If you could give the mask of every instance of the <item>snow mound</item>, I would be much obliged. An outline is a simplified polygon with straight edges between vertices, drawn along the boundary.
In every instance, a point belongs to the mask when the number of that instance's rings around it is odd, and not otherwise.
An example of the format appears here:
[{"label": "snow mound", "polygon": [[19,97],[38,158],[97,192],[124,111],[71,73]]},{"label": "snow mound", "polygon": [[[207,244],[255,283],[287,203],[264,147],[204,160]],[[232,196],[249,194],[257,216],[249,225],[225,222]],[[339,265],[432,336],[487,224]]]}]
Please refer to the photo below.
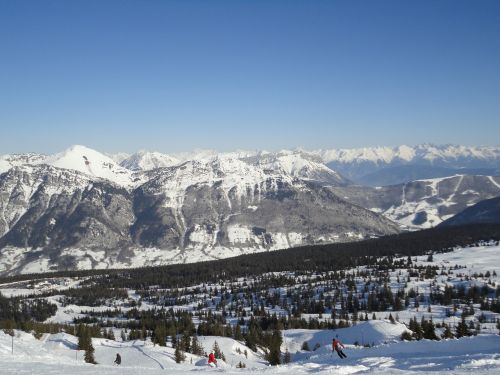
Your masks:
[{"label": "snow mound", "polygon": [[352,327],[334,330],[308,330],[304,329],[288,330],[283,332],[284,340],[282,350],[288,349],[291,353],[300,351],[303,343],[307,341],[311,350],[319,344],[319,348],[330,351],[332,340],[338,335],[339,340],[346,345],[352,345],[356,343],[360,345],[377,345],[392,342],[399,341],[403,332],[409,331],[404,324],[396,322],[394,325],[388,321],[382,320],[374,320],[362,322]]},{"label": "snow mound", "polygon": [[[218,359],[218,367],[232,367],[241,362],[245,364],[247,368],[253,368],[267,366],[267,361],[263,359],[263,352],[256,353],[252,351],[245,345],[231,338],[215,336],[200,336],[198,337],[200,345],[201,345],[206,353],[210,353],[216,341],[226,359],[225,363]],[[207,364],[207,359],[204,359],[201,363]],[[245,356],[245,350],[247,354]]]}]

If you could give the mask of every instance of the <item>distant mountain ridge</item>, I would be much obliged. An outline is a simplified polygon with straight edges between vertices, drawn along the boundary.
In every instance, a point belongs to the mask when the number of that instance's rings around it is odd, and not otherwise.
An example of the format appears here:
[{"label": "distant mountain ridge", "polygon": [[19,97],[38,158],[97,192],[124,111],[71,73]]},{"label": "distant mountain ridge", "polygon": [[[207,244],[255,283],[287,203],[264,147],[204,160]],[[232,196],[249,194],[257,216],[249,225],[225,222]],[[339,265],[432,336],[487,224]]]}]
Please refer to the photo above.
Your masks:
[{"label": "distant mountain ridge", "polygon": [[[248,158],[255,158],[260,159],[288,153],[307,155],[326,165],[336,172],[356,182],[371,185],[376,181],[378,186],[400,183],[417,179],[444,177],[454,174],[472,174],[470,173],[460,173],[460,169],[481,170],[489,175],[491,171],[500,170],[500,146],[474,146],[422,144],[417,146],[373,147],[345,149],[305,150],[301,149],[293,150],[285,150],[277,152],[240,150],[232,152],[219,152],[212,150],[196,150],[192,152],[172,153],[151,152],[143,150],[133,154],[120,153],[114,154],[106,154],[107,158],[127,169],[135,171],[145,171],[157,168],[174,166],[189,160],[209,159],[218,156],[228,157],[237,159]],[[15,165],[30,163],[41,163],[48,156],[32,153],[28,154],[4,155],[0,157],[0,174]],[[393,177],[392,181],[385,183],[385,179]],[[394,178],[394,174],[402,176]],[[384,173],[389,176],[384,178]],[[391,169],[396,167],[400,169]]]},{"label": "distant mountain ridge", "polygon": [[[459,169],[468,168],[500,169],[500,147],[496,146],[481,147],[475,146],[444,145],[440,146],[428,144],[417,145],[417,146],[380,147],[349,149],[313,151],[330,167],[353,181],[366,185],[377,186],[382,186],[406,182],[414,180],[417,174],[420,179],[450,176],[454,174],[460,174]],[[406,169],[397,168],[402,166],[407,166]],[[449,169],[445,173],[444,168]]]},{"label": "distant mountain ridge", "polygon": [[[135,160],[132,169],[148,170],[157,167],[174,165],[174,160],[181,162],[188,160],[199,159],[221,155],[236,158],[262,158],[266,155],[275,155],[290,152],[298,152],[315,158],[346,178],[360,184],[374,186],[383,186],[397,184],[419,179],[426,179],[451,176],[457,174],[471,174],[500,175],[500,147],[496,146],[481,147],[477,146],[441,145],[422,144],[415,146],[379,147],[315,150],[309,151],[300,149],[291,151],[272,152],[262,151],[240,151],[221,153],[211,150],[200,150],[189,153],[167,154],[140,152],[129,156],[129,160],[122,161],[122,166],[127,167],[131,165],[130,160]],[[148,163],[146,159],[166,159],[166,162]]]}]

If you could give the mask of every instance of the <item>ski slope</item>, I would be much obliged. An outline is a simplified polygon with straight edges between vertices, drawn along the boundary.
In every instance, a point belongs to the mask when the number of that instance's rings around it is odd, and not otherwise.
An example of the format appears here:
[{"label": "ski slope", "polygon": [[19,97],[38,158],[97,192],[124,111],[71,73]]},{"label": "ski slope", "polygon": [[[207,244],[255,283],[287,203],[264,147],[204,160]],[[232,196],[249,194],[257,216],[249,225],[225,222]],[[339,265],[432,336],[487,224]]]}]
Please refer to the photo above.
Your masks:
[{"label": "ski slope", "polygon": [[[83,352],[76,352],[77,337],[64,333],[45,336],[38,340],[28,333],[15,331],[14,354],[11,354],[11,337],[0,331],[0,374],[138,374],[186,374],[190,373],[257,374],[322,374],[391,373],[397,374],[416,373],[439,373],[450,372],[454,374],[489,374],[500,373],[500,336],[491,334],[459,339],[436,341],[401,342],[398,338],[399,333],[405,330],[404,325],[380,321],[368,321],[353,327],[333,331],[285,330],[282,351],[289,350],[293,362],[274,367],[268,366],[261,352],[253,353],[241,343],[229,338],[219,337],[200,337],[200,343],[208,353],[216,340],[226,357],[226,363],[219,360],[219,368],[209,368],[206,364],[206,358],[187,354],[185,363],[175,364],[173,348],[154,346],[148,341],[136,341],[124,342],[93,338],[97,365],[86,364],[83,360]],[[349,358],[342,360],[332,354],[330,345],[332,337],[337,334],[346,347],[345,352]],[[300,347],[304,341],[309,341],[311,349],[318,343],[319,347],[314,351],[301,351]],[[361,334],[367,342],[375,343],[373,347],[353,346],[354,341],[361,342]],[[122,366],[113,365],[116,353],[121,353]],[[239,360],[247,366],[244,370],[235,367]],[[246,348],[248,357],[242,353]]]}]

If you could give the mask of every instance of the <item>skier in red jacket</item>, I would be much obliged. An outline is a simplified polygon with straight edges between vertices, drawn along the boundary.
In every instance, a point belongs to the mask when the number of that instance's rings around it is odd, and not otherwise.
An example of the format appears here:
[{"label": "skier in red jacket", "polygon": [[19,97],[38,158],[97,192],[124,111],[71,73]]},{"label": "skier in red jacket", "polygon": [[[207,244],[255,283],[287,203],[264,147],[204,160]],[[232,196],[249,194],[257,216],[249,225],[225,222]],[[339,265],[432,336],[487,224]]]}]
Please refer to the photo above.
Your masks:
[{"label": "skier in red jacket", "polygon": [[338,335],[333,339],[332,344],[332,352],[335,350],[341,359],[346,358],[348,357],[343,353],[342,348],[345,348],[343,344],[338,340]]},{"label": "skier in red jacket", "polygon": [[213,367],[213,366],[217,367],[217,361],[213,352],[211,352],[208,357],[208,365]]}]

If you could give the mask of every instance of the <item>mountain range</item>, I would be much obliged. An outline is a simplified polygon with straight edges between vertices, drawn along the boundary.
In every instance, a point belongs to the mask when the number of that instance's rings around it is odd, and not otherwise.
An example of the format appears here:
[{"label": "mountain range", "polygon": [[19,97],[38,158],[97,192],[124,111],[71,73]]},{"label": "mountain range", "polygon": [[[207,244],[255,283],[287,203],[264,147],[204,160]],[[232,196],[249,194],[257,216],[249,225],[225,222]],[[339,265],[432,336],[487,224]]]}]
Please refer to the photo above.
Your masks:
[{"label": "mountain range", "polygon": [[423,146],[329,151],[284,150],[279,152],[245,151],[222,153],[211,151],[171,154],[142,151],[135,154],[104,154],[83,146],[73,146],[55,155],[17,154],[0,156],[0,273],[12,274],[67,269],[125,267],[190,262],[311,244],[347,241],[396,233],[402,230],[424,228],[434,226],[483,200],[500,196],[500,179],[492,175],[462,175],[413,181],[380,187],[361,186],[357,181],[360,177],[392,168],[422,168],[425,159],[435,169],[482,168],[488,171],[498,165],[499,147]]}]

